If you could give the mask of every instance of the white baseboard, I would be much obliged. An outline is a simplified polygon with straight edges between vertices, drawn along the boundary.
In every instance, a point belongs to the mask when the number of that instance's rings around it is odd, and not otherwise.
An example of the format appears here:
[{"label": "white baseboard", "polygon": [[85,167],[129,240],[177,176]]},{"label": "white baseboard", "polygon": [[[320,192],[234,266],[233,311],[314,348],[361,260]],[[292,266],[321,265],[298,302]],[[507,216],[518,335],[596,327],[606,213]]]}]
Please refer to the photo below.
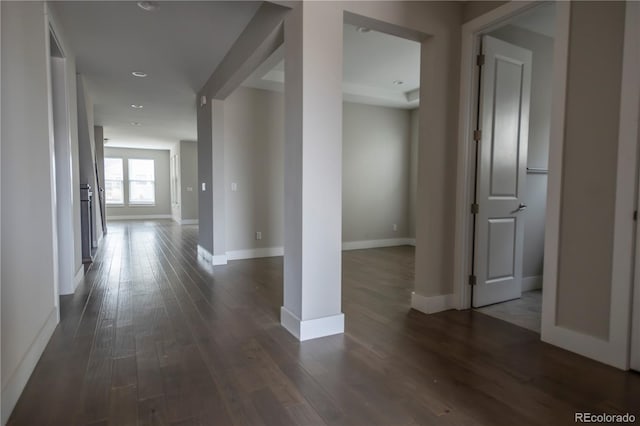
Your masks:
[{"label": "white baseboard", "polygon": [[265,248],[248,249],[229,251],[227,252],[227,256],[228,260],[236,260],[258,258],[266,257],[283,256],[284,252],[283,247],[269,247]]},{"label": "white baseboard", "polygon": [[11,374],[6,383],[2,388],[2,395],[1,406],[2,410],[1,425],[7,424],[8,419],[38,362],[57,325],[58,315],[58,310],[55,306],[24,356],[16,368]]},{"label": "white baseboard", "polygon": [[543,276],[541,274],[540,276],[522,277],[522,284],[521,288],[522,292],[530,291],[540,289],[542,289],[543,280]]},{"label": "white baseboard", "polygon": [[414,309],[427,314],[435,313],[455,308],[455,300],[454,294],[449,294],[434,296],[425,296],[412,292],[411,303],[411,307]]},{"label": "white baseboard", "polygon": [[178,217],[172,216],[172,220],[177,223],[181,225],[194,225],[199,223],[199,220],[197,219],[182,219]]},{"label": "white baseboard", "polygon": [[213,256],[209,251],[198,244],[197,247],[197,256],[202,259],[209,263],[212,263],[212,260]]},{"label": "white baseboard", "polygon": [[549,323],[545,323],[543,318],[541,334],[541,341],[557,346],[561,348],[612,366],[627,371],[629,367],[627,355],[624,351],[619,351],[614,348],[612,342],[555,325]]},{"label": "white baseboard", "polygon": [[85,272],[84,265],[80,265],[82,266],[80,267],[75,275],[73,283],[73,291],[75,292],[77,288],[82,281],[85,275]]},{"label": "white baseboard", "polygon": [[344,333],[344,314],[341,313],[336,315],[303,321],[284,307],[281,307],[281,325],[299,340],[303,341],[338,334]]},{"label": "white baseboard", "polygon": [[387,247],[406,245],[410,245],[415,246],[415,238],[392,238],[388,239],[369,240],[342,242],[342,251],[365,249]]},{"label": "white baseboard", "polygon": [[226,254],[224,255],[213,255],[211,258],[211,264],[215,266],[218,265],[226,265],[228,262],[228,258]]},{"label": "white baseboard", "polygon": [[71,287],[61,282],[59,285],[59,296],[69,295],[74,294],[78,286],[84,277],[85,272],[84,269],[84,264],[78,270],[75,275],[71,283]]},{"label": "white baseboard", "polygon": [[227,255],[214,255],[206,249],[199,245],[197,247],[197,256],[207,262],[215,266],[218,265],[227,265]]},{"label": "white baseboard", "polygon": [[115,221],[122,220],[142,220],[165,219],[173,219],[172,214],[152,214],[150,215],[147,214],[143,215],[126,215],[116,216],[108,215],[106,220],[111,220]]},{"label": "white baseboard", "polygon": [[[362,241],[344,242],[342,245],[342,250],[346,251],[351,250],[387,247],[406,245],[415,245],[415,239],[409,238],[396,238],[394,239],[370,240]],[[246,249],[227,251],[227,260],[237,260],[280,256],[284,255],[284,247],[267,247],[265,248]]]}]

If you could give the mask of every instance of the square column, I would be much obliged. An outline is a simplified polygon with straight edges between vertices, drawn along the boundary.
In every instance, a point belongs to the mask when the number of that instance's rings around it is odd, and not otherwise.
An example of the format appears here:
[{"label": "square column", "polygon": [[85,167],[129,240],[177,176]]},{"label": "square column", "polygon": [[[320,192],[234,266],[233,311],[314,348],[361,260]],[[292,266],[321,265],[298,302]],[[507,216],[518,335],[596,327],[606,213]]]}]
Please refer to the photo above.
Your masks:
[{"label": "square column", "polygon": [[213,167],[212,172],[212,186],[211,184],[213,203],[213,253],[212,261],[213,265],[218,265],[227,264],[226,243],[226,187],[224,162],[224,147],[225,143],[224,136],[224,101],[212,99],[212,163]]},{"label": "square column", "polygon": [[333,2],[300,2],[285,19],[285,157],[284,174],[285,178],[284,237],[284,305],[281,310],[281,324],[301,341],[344,332],[344,316],[341,311],[342,139],[342,83],[343,17],[341,8]]},{"label": "square column", "polygon": [[198,249],[198,256],[202,258],[213,265],[220,265],[227,264],[226,245],[226,190],[224,164],[224,100],[209,99],[204,95],[200,95],[197,115],[198,137],[197,145],[198,153],[198,180],[199,184],[198,197],[199,226]]}]

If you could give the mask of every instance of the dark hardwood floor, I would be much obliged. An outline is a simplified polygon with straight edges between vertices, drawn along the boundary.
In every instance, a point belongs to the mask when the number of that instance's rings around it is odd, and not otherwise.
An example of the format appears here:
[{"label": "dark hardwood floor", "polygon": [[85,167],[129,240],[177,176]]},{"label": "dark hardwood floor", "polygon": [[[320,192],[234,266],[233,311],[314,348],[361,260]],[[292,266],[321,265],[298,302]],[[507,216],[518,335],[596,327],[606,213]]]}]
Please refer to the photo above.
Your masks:
[{"label": "dark hardwood floor", "polygon": [[34,372],[8,423],[12,425],[290,425],[574,425],[574,411],[640,414],[640,374],[625,373],[540,342],[538,334],[474,311],[451,311],[429,316],[408,309],[413,278],[414,251],[410,246],[345,252],[343,258],[343,309],[346,316],[346,334],[299,343],[280,326],[278,314],[282,298],[282,258],[268,258],[230,262],[227,266],[212,268],[196,259],[197,227],[160,222],[113,222],[93,265],[75,295],[62,298],[62,319]]}]

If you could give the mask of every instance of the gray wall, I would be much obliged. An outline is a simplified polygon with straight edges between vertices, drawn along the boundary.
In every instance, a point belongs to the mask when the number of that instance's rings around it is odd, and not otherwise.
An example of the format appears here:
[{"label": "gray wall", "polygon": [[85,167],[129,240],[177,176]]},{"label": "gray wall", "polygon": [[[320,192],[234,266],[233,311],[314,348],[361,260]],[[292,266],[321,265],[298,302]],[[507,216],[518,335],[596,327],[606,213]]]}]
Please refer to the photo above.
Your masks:
[{"label": "gray wall", "polygon": [[[213,253],[213,205],[212,182],[212,109],[210,100],[204,105],[200,105],[199,101],[201,96],[196,97],[198,101],[197,108],[197,149],[198,165],[197,169],[198,181],[197,189],[198,193],[198,206],[199,228],[198,244],[210,253]],[[201,186],[205,184],[205,191]]]},{"label": "gray wall", "polygon": [[181,220],[193,220],[198,219],[198,208],[197,167],[198,165],[197,146],[196,142],[188,141],[179,141],[180,151],[180,181],[181,203]]},{"label": "gray wall", "polygon": [[[342,237],[343,241],[356,241],[406,237],[410,236],[409,215],[409,179],[411,144],[410,111],[406,110],[347,103],[343,104],[343,188]],[[392,225],[397,224],[397,231],[393,231]]]},{"label": "gray wall", "polygon": [[[227,251],[269,247],[278,247],[283,245],[283,140],[284,110],[283,97],[280,93],[241,87],[225,100],[225,159],[227,210]],[[343,241],[355,241],[412,237],[410,200],[411,112],[407,110],[345,103],[343,113]],[[262,231],[262,240],[255,241],[255,231]],[[238,186],[236,192],[231,189],[233,182]],[[393,231],[392,224],[397,224],[397,231]]]},{"label": "gray wall", "polygon": [[191,141],[179,141],[171,148],[169,153],[170,167],[175,155],[177,162],[177,186],[175,198],[171,203],[172,216],[174,220],[181,224],[183,220],[193,221],[198,219],[198,180],[197,171],[198,169],[197,142]]},{"label": "gray wall", "polygon": [[[110,157],[123,158],[123,164],[125,176],[124,192],[125,200],[125,206],[107,206],[107,218],[110,219],[120,216],[171,215],[170,186],[169,150],[136,149],[104,147],[104,153],[105,157]],[[128,206],[128,186],[127,182],[128,172],[128,159],[153,159],[155,162],[155,206]]]},{"label": "gray wall", "polygon": [[462,10],[462,21],[467,22],[504,4],[508,3],[508,1],[495,1],[477,0],[469,1],[464,3]]},{"label": "gray wall", "polygon": [[571,8],[571,20],[567,83],[567,96],[562,187],[557,309],[557,325],[586,334],[606,339],[609,333],[614,215],[623,40],[625,6],[623,2],[573,2]]},{"label": "gray wall", "polygon": [[[55,222],[52,192],[54,186],[52,160],[53,149],[49,126],[47,70],[48,54],[45,7],[42,2],[1,2],[1,61],[2,113],[0,181],[2,185],[1,240],[1,332],[2,424],[5,423],[57,322],[57,301],[54,296],[56,283]],[[36,358],[24,357],[29,354]]]},{"label": "gray wall", "polygon": [[[283,246],[283,230],[284,152],[284,96],[280,93],[241,87],[225,100],[224,111],[226,201],[226,218],[227,228],[226,239],[228,251],[256,248]],[[255,231],[262,231],[262,240],[255,241]],[[231,183],[237,184],[237,191],[231,191]]]},{"label": "gray wall", "polygon": [[417,195],[418,173],[418,160],[419,136],[418,132],[419,126],[419,122],[418,117],[419,113],[419,109],[413,109],[410,114],[410,144],[409,185],[409,201],[408,212],[409,216],[408,223],[409,230],[408,235],[411,238],[415,238],[416,228],[416,203]]},{"label": "gray wall", "polygon": [[[512,26],[506,26],[490,34],[495,37],[515,45],[531,50],[533,54],[532,80],[529,125],[529,137],[527,166],[533,168],[548,169],[548,163],[552,76],[553,60],[553,39],[536,33]],[[540,277],[542,273],[544,252],[544,239],[547,185],[547,174],[527,174],[525,202],[528,207],[526,212],[525,225],[523,271],[523,277]]]}]

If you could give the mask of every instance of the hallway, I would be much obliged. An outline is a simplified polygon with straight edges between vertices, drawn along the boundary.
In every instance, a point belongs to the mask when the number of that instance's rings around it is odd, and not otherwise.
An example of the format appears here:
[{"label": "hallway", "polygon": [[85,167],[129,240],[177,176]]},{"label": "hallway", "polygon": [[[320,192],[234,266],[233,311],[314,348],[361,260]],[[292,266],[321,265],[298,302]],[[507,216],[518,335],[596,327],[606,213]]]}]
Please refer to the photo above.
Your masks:
[{"label": "hallway", "polygon": [[62,298],[61,313],[62,319],[18,403],[8,425],[279,425],[406,425],[410,424],[459,425],[551,425],[574,424],[574,411],[621,413],[640,408],[640,375],[617,370],[540,342],[538,334],[473,311],[449,311],[429,316],[408,309],[413,279],[413,248],[408,246],[343,252],[343,310],[346,316],[346,334],[300,343],[280,326],[278,314],[282,301],[282,257],[235,261],[214,269],[196,258],[197,226],[180,226],[169,221],[112,223],[94,263],[75,295]]}]

